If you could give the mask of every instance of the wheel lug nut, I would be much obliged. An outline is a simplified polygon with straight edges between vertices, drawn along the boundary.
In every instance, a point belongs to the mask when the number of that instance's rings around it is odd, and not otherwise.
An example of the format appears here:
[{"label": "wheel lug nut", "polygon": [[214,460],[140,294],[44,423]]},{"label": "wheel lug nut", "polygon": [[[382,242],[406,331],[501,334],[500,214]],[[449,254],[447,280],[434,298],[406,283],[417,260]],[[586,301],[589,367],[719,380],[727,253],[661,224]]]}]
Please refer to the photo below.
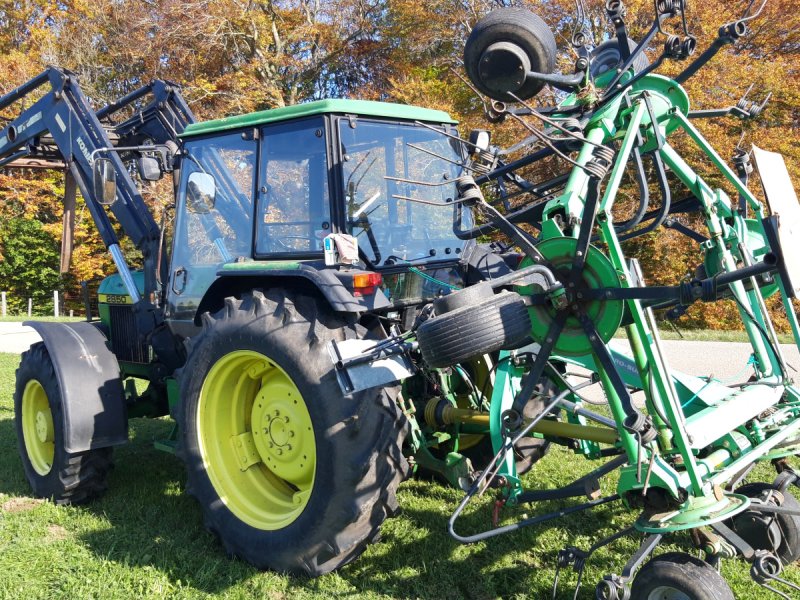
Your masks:
[{"label": "wheel lug nut", "polygon": [[284,417],[284,423],[289,423],[290,420],[288,416]]},{"label": "wheel lug nut", "polygon": [[291,443],[286,445],[287,451],[291,451],[292,449]]},{"label": "wheel lug nut", "polygon": [[277,409],[275,409],[274,414],[276,417],[280,415],[280,411]]},{"label": "wheel lug nut", "polygon": [[268,445],[269,448],[273,448],[274,447],[274,443],[273,442],[269,442]]},{"label": "wheel lug nut", "polygon": [[280,448],[277,449],[277,454],[280,455],[284,454],[283,453],[283,450]]},{"label": "wheel lug nut", "polygon": [[289,430],[288,433],[288,435],[290,438],[295,436],[295,434],[294,430]]}]

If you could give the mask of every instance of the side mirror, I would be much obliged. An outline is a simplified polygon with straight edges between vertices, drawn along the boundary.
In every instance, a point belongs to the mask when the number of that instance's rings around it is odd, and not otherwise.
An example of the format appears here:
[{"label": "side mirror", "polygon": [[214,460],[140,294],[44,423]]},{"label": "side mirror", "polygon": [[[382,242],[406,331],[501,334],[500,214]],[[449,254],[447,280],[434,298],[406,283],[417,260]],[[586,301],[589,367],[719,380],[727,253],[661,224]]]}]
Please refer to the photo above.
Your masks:
[{"label": "side mirror", "polygon": [[470,145],[469,150],[470,155],[486,151],[489,149],[491,140],[491,133],[487,130],[478,129],[470,131],[469,140]]},{"label": "side mirror", "polygon": [[137,170],[141,179],[145,181],[158,181],[163,175],[158,159],[154,157],[142,156],[137,161]]},{"label": "side mirror", "polygon": [[110,159],[106,158],[98,158],[94,160],[93,171],[93,181],[95,196],[98,201],[104,205],[110,205],[116,200],[116,172]]},{"label": "side mirror", "polygon": [[205,214],[209,212],[213,209],[215,204],[216,184],[214,177],[212,175],[202,172],[194,172],[189,175],[186,194],[187,209],[192,213]]},{"label": "side mirror", "polygon": [[506,102],[512,100],[508,94],[512,93],[524,101],[538,94],[554,71],[557,51],[556,40],[551,30],[541,18],[526,9],[508,7],[496,10],[483,17],[473,28],[464,48],[464,64],[468,77],[479,91],[493,99]]}]

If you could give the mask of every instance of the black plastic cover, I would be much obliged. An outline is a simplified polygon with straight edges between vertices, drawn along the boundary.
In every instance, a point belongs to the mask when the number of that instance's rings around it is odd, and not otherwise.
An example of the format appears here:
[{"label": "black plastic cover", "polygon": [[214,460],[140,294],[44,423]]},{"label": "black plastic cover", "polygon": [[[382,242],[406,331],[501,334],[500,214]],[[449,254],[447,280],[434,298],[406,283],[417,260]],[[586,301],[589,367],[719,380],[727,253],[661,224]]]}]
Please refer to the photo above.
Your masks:
[{"label": "black plastic cover", "polygon": [[118,361],[109,348],[105,336],[92,324],[87,322],[69,323],[25,321],[25,325],[32,327],[43,339],[54,366],[62,396],[64,427],[64,443],[66,451],[72,453],[123,444],[128,441],[127,414]]}]

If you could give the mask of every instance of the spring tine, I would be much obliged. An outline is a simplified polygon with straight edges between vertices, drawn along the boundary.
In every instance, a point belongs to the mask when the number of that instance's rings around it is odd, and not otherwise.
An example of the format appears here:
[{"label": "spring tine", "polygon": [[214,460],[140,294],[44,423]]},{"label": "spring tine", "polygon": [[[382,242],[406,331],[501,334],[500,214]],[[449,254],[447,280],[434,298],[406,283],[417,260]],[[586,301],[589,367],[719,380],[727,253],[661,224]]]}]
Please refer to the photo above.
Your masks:
[{"label": "spring tine", "polygon": [[397,194],[393,194],[391,198],[402,200],[428,205],[445,207],[447,206],[451,206],[466,202],[474,200],[470,198],[460,199],[456,199],[450,202],[440,202],[418,198],[411,197]]},{"label": "spring tine", "polygon": [[384,179],[401,183],[424,186],[429,187],[441,187],[447,185],[452,185],[455,180],[450,180],[439,183],[433,183],[421,181],[402,178],[388,175],[384,175]]},{"label": "spring tine", "polygon": [[443,135],[448,138],[456,140],[466,145],[480,149],[477,145],[470,142],[458,136],[449,133],[444,130],[423,122],[419,121],[415,121],[415,125],[421,126],[436,132]]},{"label": "spring tine", "polygon": [[760,585],[764,588],[787,600],[792,600],[789,596],[778,590],[767,584],[763,583],[762,583],[758,585]]},{"label": "spring tine", "polygon": [[757,11],[753,15],[747,16],[755,2],[755,0],[751,0],[747,8],[739,20],[741,22],[746,22],[754,19],[758,17],[762,12],[767,4],[768,0],[764,0]]},{"label": "spring tine", "polygon": [[773,579],[778,582],[783,584],[790,588],[795,590],[800,591],[800,586],[797,585],[792,582],[789,581],[777,576],[774,576]]},{"label": "spring tine", "polygon": [[551,600],[556,600],[558,588],[560,569],[560,565],[557,565],[556,568],[554,580],[551,595]]},{"label": "spring tine", "polygon": [[464,163],[458,162],[438,154],[434,152],[424,148],[416,145],[408,141],[406,145],[419,151],[430,155],[440,159],[444,161],[458,166],[462,168],[467,170],[474,171],[471,167],[469,167]]},{"label": "spring tine", "polygon": [[579,564],[575,565],[578,570],[578,575],[575,589],[573,597],[573,600],[577,600],[580,589],[581,588],[585,565],[585,559],[579,559]]}]

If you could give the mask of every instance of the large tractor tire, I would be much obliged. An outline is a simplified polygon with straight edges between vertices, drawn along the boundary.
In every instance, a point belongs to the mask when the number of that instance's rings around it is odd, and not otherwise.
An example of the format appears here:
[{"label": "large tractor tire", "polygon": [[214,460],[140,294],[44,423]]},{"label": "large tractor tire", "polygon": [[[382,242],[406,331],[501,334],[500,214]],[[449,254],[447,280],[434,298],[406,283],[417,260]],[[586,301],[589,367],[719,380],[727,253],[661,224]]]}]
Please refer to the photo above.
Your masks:
[{"label": "large tractor tire", "polygon": [[378,535],[381,523],[397,511],[396,488],[410,470],[400,450],[408,425],[395,400],[393,390],[373,389],[343,397],[326,349],[327,341],[355,337],[363,332],[347,325],[313,297],[292,295],[284,290],[271,290],[266,297],[258,290],[239,299],[227,298],[224,306],[216,315],[203,315],[203,331],[191,342],[187,363],[179,373],[181,404],[178,416],[181,432],[179,452],[187,467],[187,492],[199,501],[207,528],[218,536],[228,552],[260,568],[317,576],[352,562]]},{"label": "large tractor tire", "polygon": [[104,448],[74,453],[67,452],[64,445],[65,437],[62,395],[52,361],[44,344],[40,341],[23,353],[20,365],[16,373],[16,385],[14,397],[15,423],[19,451],[27,480],[36,496],[53,500],[57,504],[80,504],[102,495],[107,488],[107,474],[111,467],[112,448]]}]

